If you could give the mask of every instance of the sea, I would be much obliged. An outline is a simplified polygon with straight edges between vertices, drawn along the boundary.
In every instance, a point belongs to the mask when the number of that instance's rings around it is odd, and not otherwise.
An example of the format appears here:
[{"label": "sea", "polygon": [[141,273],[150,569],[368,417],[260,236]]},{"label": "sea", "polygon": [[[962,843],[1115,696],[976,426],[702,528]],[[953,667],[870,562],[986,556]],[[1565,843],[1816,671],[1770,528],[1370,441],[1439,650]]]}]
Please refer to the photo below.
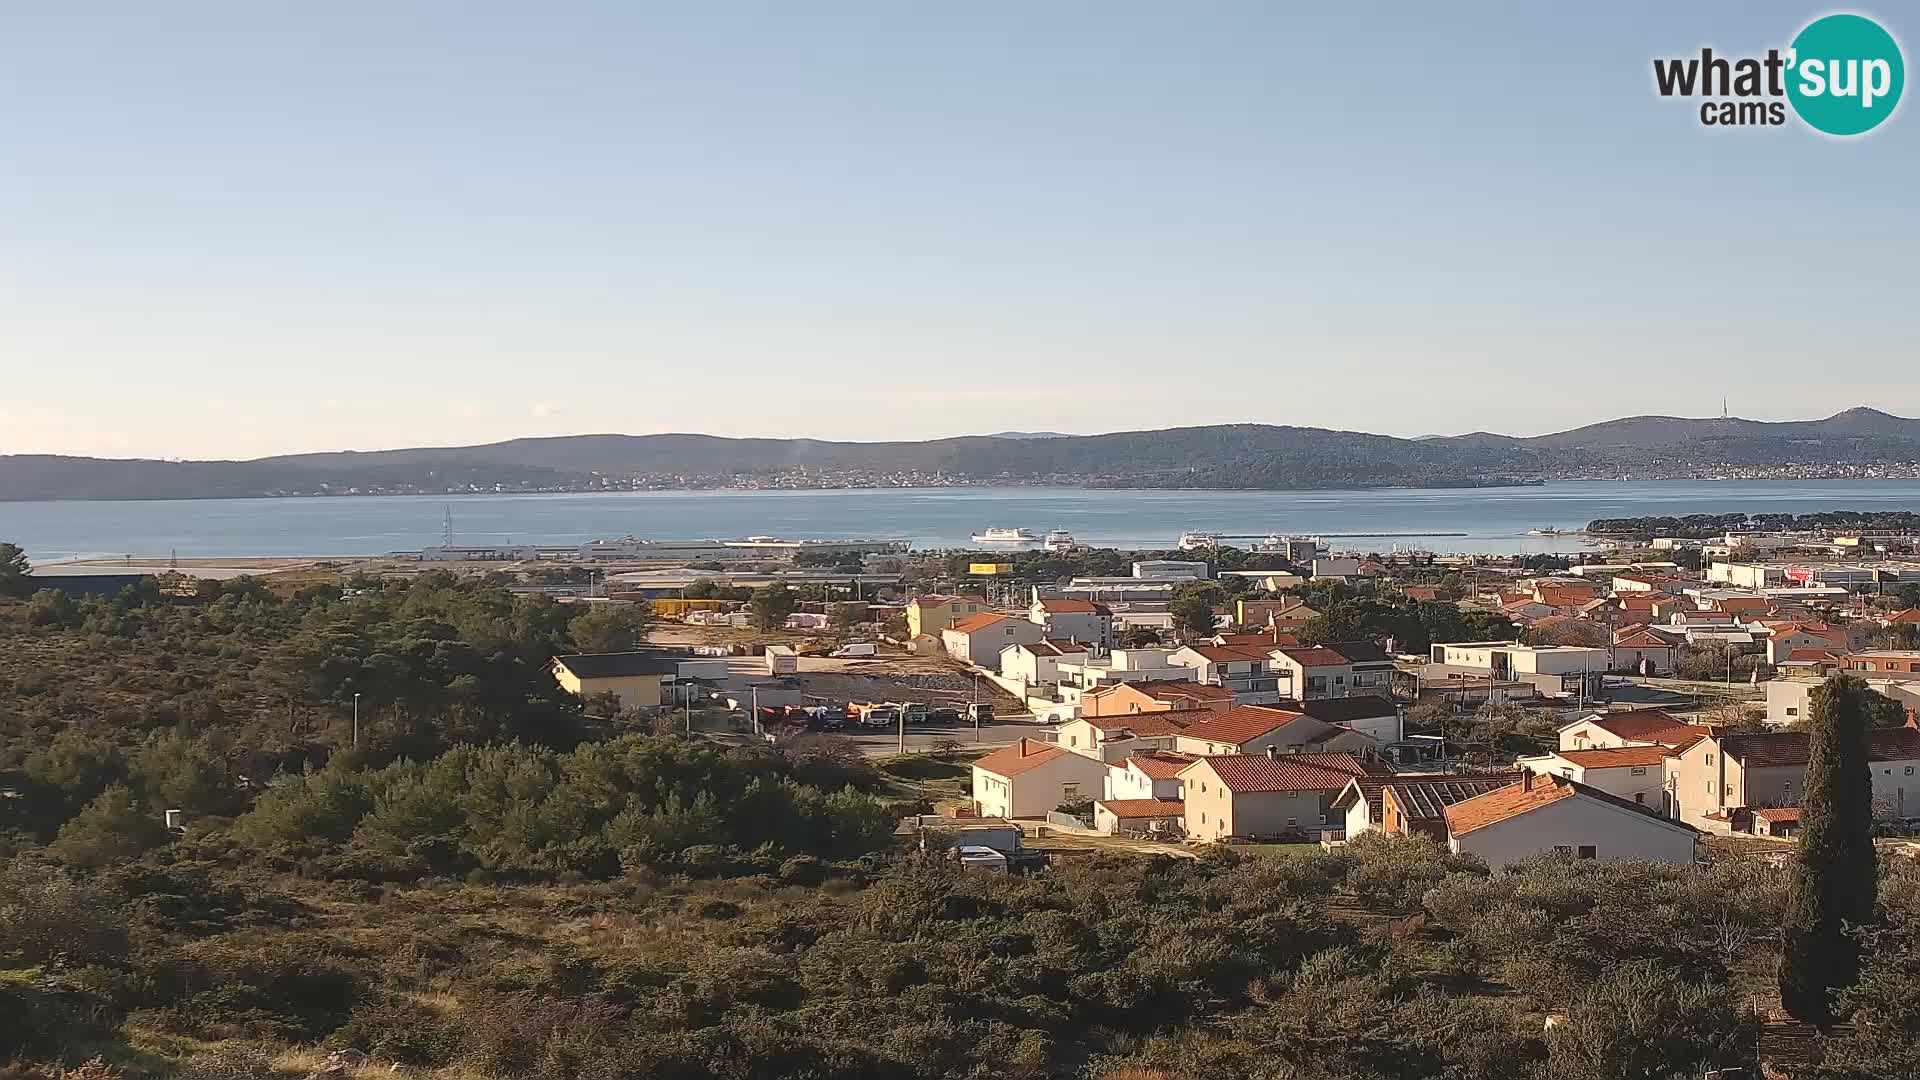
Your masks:
[{"label": "sea", "polygon": [[1749,511],[1920,510],[1920,480],[1835,480],[1831,481],[1573,481],[1521,487],[1315,491],[1096,490],[1046,487],[631,492],[579,494],[474,494],[454,496],[359,496],[107,502],[0,502],[0,541],[19,543],[36,563],[86,558],[368,556],[439,544],[450,517],[456,544],[570,544],[600,538],[706,539],[760,535],[787,538],[903,538],[924,549],[969,547],[971,535],[989,527],[1068,530],[1083,545],[1148,550],[1171,549],[1184,531],[1210,531],[1253,541],[1269,534],[1323,536],[1334,549],[1384,552],[1411,547],[1442,553],[1540,553],[1582,550],[1581,536],[1528,534],[1533,529],[1579,530],[1596,518]]}]

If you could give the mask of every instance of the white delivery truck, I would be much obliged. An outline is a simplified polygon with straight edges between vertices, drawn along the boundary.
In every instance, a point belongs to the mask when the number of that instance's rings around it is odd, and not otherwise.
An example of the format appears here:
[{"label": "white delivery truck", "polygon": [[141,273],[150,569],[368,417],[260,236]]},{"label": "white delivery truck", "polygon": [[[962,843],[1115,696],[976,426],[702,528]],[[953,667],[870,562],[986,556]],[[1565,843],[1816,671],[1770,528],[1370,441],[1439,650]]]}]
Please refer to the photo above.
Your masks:
[{"label": "white delivery truck", "polygon": [[831,655],[838,658],[860,658],[873,657],[877,655],[877,646],[873,643],[859,642],[845,644],[834,651]]},{"label": "white delivery truck", "polygon": [[768,675],[789,675],[797,672],[797,654],[792,647],[781,645],[772,645],[765,649],[765,658]]}]

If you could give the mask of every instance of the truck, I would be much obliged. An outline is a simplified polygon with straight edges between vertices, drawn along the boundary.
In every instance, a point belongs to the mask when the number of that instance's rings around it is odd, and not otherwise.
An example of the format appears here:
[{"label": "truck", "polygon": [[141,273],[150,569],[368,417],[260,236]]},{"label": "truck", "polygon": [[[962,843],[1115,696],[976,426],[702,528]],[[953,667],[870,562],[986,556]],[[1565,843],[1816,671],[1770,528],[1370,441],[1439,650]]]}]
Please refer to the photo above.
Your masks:
[{"label": "truck", "polygon": [[992,703],[976,703],[968,706],[967,719],[972,722],[978,724],[991,722],[994,716]]},{"label": "truck", "polygon": [[791,647],[780,645],[767,646],[764,654],[768,675],[785,675],[797,673],[797,655]]},{"label": "truck", "polygon": [[860,658],[877,656],[877,646],[873,643],[859,642],[845,644],[832,652],[831,656],[838,658]]}]

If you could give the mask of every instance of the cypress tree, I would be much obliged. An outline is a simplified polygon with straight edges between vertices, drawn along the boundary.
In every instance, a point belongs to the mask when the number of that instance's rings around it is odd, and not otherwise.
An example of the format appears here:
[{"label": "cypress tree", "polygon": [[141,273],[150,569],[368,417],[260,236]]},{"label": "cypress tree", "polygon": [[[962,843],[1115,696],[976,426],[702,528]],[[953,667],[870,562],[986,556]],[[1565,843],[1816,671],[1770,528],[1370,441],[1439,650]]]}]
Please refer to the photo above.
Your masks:
[{"label": "cypress tree", "polygon": [[1866,735],[1871,710],[1868,695],[1874,693],[1857,676],[1835,675],[1813,693],[1808,727],[1809,751],[1799,843],[1785,917],[1780,989],[1784,1009],[1800,1020],[1824,1025],[1832,1019],[1833,991],[1855,982],[1860,967],[1856,942],[1843,931],[1846,924],[1863,925],[1872,919],[1876,904],[1877,872],[1872,836],[1872,774],[1867,760]]}]

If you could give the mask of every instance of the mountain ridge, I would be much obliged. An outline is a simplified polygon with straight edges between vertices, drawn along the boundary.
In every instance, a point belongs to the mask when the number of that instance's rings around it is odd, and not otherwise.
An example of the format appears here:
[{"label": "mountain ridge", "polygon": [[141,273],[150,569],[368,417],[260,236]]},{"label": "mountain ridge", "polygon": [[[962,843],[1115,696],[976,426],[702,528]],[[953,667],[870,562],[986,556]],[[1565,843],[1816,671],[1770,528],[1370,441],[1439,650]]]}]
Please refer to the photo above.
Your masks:
[{"label": "mountain ridge", "polygon": [[1007,432],[919,441],[862,442],[717,436],[686,432],[637,435],[614,433],[526,437],[476,445],[335,451],[232,460],[111,459],[56,455],[0,455],[0,500],[63,499],[207,498],[354,492],[395,493],[482,490],[590,490],[644,486],[720,486],[748,480],[768,486],[843,486],[864,474],[923,482],[1055,482],[1090,486],[1292,489],[1400,486],[1470,486],[1639,469],[1813,461],[1864,465],[1920,462],[1920,421],[1861,406],[1817,420],[1773,422],[1736,418],[1626,417],[1533,437],[1481,432],[1419,439],[1291,425],[1229,424],[1075,435]]}]

